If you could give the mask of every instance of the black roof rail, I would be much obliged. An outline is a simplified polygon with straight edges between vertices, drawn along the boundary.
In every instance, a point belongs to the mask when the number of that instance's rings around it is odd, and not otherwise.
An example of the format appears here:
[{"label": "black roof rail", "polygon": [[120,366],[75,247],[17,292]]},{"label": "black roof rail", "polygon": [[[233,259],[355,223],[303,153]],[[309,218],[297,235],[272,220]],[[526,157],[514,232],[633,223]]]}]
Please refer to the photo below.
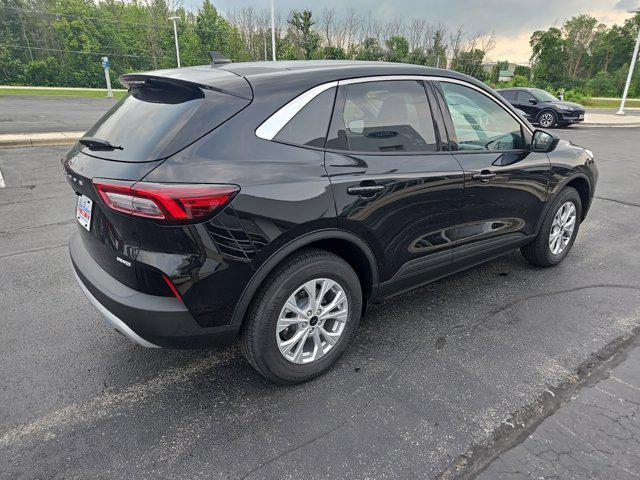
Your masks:
[{"label": "black roof rail", "polygon": [[232,61],[223,55],[216,51],[209,51],[209,54],[211,58],[211,65],[214,66],[224,65],[227,64],[232,63]]}]

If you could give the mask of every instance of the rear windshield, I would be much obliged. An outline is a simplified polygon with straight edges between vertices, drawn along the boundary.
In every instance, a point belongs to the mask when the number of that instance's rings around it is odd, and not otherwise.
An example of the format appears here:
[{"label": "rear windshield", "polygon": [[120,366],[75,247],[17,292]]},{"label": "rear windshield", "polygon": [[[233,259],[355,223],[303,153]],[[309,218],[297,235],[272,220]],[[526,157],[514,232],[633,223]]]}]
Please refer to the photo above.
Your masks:
[{"label": "rear windshield", "polygon": [[210,90],[157,82],[134,88],[99,120],[85,135],[107,141],[123,148],[109,151],[92,151],[84,147],[83,152],[93,156],[113,160],[132,162],[143,162],[166,158],[187,146],[225,121],[248,104],[249,100]]}]

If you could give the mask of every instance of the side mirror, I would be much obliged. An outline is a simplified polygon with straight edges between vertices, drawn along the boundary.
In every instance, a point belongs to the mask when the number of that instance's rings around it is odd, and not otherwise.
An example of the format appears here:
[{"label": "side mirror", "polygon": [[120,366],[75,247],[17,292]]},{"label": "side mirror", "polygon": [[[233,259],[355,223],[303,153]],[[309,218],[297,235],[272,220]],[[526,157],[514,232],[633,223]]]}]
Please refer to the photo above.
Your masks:
[{"label": "side mirror", "polygon": [[551,133],[541,130],[535,130],[532,137],[531,150],[535,152],[546,153],[550,152],[554,150],[558,144],[560,139],[555,135]]},{"label": "side mirror", "polygon": [[529,99],[529,103],[535,105],[538,103],[537,100],[533,99]]}]

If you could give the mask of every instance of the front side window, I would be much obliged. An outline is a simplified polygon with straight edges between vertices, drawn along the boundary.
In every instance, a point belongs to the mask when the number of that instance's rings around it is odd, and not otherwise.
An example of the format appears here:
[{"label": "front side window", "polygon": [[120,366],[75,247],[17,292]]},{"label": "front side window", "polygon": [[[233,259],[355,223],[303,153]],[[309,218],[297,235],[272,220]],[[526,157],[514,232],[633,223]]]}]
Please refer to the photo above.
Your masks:
[{"label": "front side window", "polygon": [[536,102],[536,100],[532,94],[526,91],[522,90],[518,92],[518,99],[519,103],[525,104],[532,103],[531,101]]},{"label": "front side window", "polygon": [[344,107],[341,118],[344,130],[337,134],[343,139],[342,146],[350,151],[365,152],[416,152],[437,150],[437,142],[431,113],[423,84],[418,81],[401,80],[359,83],[347,85]]},{"label": "front side window", "polygon": [[536,90],[532,90],[532,92],[538,101],[543,102],[551,102],[558,101],[560,100],[548,92],[544,90],[538,89],[534,89]]},{"label": "front side window", "polygon": [[524,148],[523,134],[520,123],[495,101],[478,91],[463,85],[441,81],[440,85],[444,94],[447,106],[452,119],[459,150],[479,151],[494,150],[510,150]]},{"label": "front side window", "polygon": [[278,133],[273,140],[299,145],[305,145],[323,148],[325,141],[334,101],[336,88],[330,88],[321,93],[314,98],[297,113],[289,121]]}]

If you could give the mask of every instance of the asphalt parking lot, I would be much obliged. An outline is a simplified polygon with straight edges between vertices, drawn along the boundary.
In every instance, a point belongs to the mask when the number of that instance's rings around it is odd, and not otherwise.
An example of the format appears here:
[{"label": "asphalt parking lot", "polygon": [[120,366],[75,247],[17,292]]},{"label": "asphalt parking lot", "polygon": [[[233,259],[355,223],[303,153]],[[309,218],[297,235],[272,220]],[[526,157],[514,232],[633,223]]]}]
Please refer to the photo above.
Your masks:
[{"label": "asphalt parking lot", "polygon": [[3,95],[0,89],[0,133],[36,133],[66,131],[77,131],[86,130],[98,120],[104,112],[116,103],[118,99],[28,95]]},{"label": "asphalt parking lot", "polygon": [[473,476],[475,465],[512,445],[523,430],[519,420],[544,415],[547,400],[570,390],[592,368],[640,336],[640,175],[637,165],[640,129],[572,128],[557,130],[558,135],[594,150],[600,171],[597,197],[569,257],[555,269],[534,269],[517,252],[372,307],[351,347],[330,373],[305,385],[286,388],[271,385],[251,369],[236,348],[220,351],[145,350],[102,327],[99,314],[84,297],[74,281],[65,242],[76,228],[74,216],[75,197],[62,177],[59,159],[67,147],[0,149],[0,168],[7,187],[0,189],[0,274],[1,338],[0,463],[5,478],[459,478]]}]

